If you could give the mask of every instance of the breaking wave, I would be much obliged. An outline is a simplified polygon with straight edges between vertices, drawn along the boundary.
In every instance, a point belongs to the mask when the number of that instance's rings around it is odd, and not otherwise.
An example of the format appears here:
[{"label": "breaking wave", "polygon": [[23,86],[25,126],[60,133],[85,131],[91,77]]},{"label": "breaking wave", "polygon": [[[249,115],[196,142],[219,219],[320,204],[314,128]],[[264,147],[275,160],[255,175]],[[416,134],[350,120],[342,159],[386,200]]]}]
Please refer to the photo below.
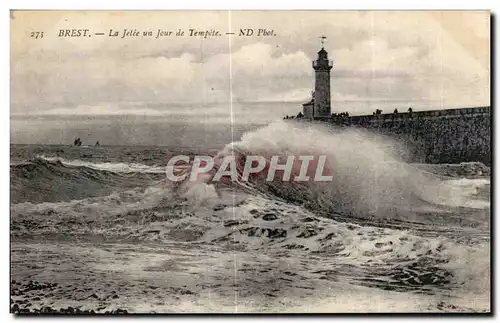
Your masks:
[{"label": "breaking wave", "polygon": [[136,163],[112,163],[108,162],[102,163],[94,163],[86,161],[80,160],[67,160],[63,158],[59,157],[47,157],[43,155],[40,155],[36,158],[50,162],[60,162],[63,166],[78,167],[85,167],[90,168],[96,170],[100,170],[118,173],[158,173],[160,174],[165,172],[164,166],[150,166],[142,164]]},{"label": "breaking wave", "polygon": [[[91,198],[75,201],[51,203],[21,203],[12,206],[11,235],[42,235],[47,239],[54,235],[79,240],[98,238],[110,242],[117,241],[170,242],[214,244],[222,248],[245,250],[264,251],[277,257],[297,253],[306,253],[332,259],[331,266],[317,269],[309,274],[316,275],[318,279],[337,279],[341,277],[355,284],[391,290],[413,290],[430,293],[436,288],[462,288],[480,294],[487,290],[489,283],[489,244],[479,237],[473,241],[458,242],[448,232],[413,224],[411,230],[407,227],[383,227],[367,223],[341,222],[321,216],[299,206],[269,198],[235,193],[231,190],[215,191],[213,185],[199,183],[194,185],[180,197],[165,186],[156,186],[143,189],[135,189],[102,197]],[[452,233],[459,237],[469,237],[472,231],[465,228],[455,228]]]},{"label": "breaking wave", "polygon": [[435,168],[429,164],[425,170],[417,164],[407,164],[399,159],[403,147],[390,139],[362,130],[351,129],[347,130],[308,124],[278,122],[253,132],[245,134],[239,142],[232,143],[219,153],[218,158],[235,154],[240,174],[247,155],[267,156],[268,164],[271,156],[310,155],[314,156],[327,155],[327,163],[325,167],[333,177],[332,182],[309,182],[303,183],[291,181],[283,182],[280,178],[268,183],[263,175],[251,178],[251,185],[254,189],[266,194],[270,194],[302,205],[309,209],[325,213],[356,217],[390,218],[409,219],[417,211],[430,209],[448,211],[452,208],[462,208],[489,209],[489,201],[476,197],[489,182],[487,178],[457,178],[447,177],[448,173],[474,175],[488,173],[488,168],[480,163],[466,163],[452,166],[440,165]]},{"label": "breaking wave", "polygon": [[[248,182],[212,182],[210,176],[202,177],[196,182],[187,181],[177,186],[166,182],[163,167],[120,163],[100,163],[41,156],[29,161],[11,165],[11,236],[41,236],[45,239],[62,235],[67,239],[92,239],[97,237],[106,241],[136,241],[188,243],[210,245],[223,250],[250,250],[269,255],[274,259],[294,258],[293,253],[308,253],[308,261],[315,262],[320,256],[328,266],[312,266],[307,275],[316,279],[344,280],[350,283],[389,290],[412,291],[434,294],[436,288],[448,291],[460,288],[468,298],[480,299],[489,297],[490,275],[489,220],[490,169],[479,162],[448,165],[406,164],[399,157],[405,148],[390,139],[357,129],[337,129],[308,124],[278,122],[261,129],[244,134],[240,141],[229,144],[217,154],[216,159],[235,154],[240,177],[246,156],[264,156],[269,161],[271,156],[327,155],[327,169],[333,176],[332,182],[285,182],[278,180],[268,182],[259,173]],[[289,271],[290,279],[299,274]]]},{"label": "breaking wave", "polygon": [[43,202],[66,201],[87,197],[107,195],[117,190],[121,190],[149,185],[162,178],[164,175],[151,171],[155,168],[146,169],[145,165],[136,172],[132,172],[133,167],[122,164],[114,164],[110,163],[98,164],[89,163],[84,161],[67,161],[60,158],[37,157],[28,162],[14,164],[10,166],[11,202],[15,203],[29,201],[38,203]]}]

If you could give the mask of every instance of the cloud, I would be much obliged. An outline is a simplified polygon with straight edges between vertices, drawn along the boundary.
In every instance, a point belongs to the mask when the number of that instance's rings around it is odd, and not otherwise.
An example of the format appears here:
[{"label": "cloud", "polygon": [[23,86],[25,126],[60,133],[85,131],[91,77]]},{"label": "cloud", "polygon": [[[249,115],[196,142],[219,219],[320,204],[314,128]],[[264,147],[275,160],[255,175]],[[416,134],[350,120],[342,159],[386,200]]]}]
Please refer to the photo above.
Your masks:
[{"label": "cloud", "polygon": [[311,98],[311,88],[298,88],[300,89],[295,89],[288,91],[277,93],[272,94],[268,96],[263,96],[260,100],[260,102],[300,102],[304,103]]},{"label": "cloud", "polygon": [[[11,86],[12,112],[30,114],[91,112],[97,114],[190,114],[193,106],[224,105],[229,102],[300,101],[309,97],[314,81],[314,73],[310,65],[318,49],[318,34],[328,34],[326,47],[335,65],[331,75],[332,100],[348,99],[369,101],[394,100],[413,102],[420,101],[423,107],[439,101],[438,107],[478,105],[489,105],[489,38],[489,13],[364,12],[231,12],[231,26],[226,11],[207,12],[139,12],[117,13],[94,12],[20,13],[12,24]],[[257,26],[275,30],[277,37],[232,37],[232,41],[226,36],[209,39],[184,37],[157,39],[136,38],[124,40],[93,37],[86,39],[61,39],[53,36],[62,28],[84,28],[95,30],[121,30],[125,28],[174,30],[180,27],[204,29],[208,27],[226,31]],[[24,39],[25,31],[43,26],[49,36],[36,43]],[[190,108],[179,111],[178,106],[191,103]],[[124,108],[127,104],[138,105],[133,108]]]}]

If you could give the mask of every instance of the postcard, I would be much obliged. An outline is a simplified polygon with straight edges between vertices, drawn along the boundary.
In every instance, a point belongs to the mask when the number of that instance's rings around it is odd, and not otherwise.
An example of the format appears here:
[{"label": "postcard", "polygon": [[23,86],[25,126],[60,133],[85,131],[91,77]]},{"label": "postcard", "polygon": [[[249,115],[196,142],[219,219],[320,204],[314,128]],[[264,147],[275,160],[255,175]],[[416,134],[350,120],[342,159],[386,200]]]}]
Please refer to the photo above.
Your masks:
[{"label": "postcard", "polygon": [[491,192],[490,11],[482,11],[94,11],[10,11],[10,242],[10,312],[15,314],[258,313],[491,313]]}]

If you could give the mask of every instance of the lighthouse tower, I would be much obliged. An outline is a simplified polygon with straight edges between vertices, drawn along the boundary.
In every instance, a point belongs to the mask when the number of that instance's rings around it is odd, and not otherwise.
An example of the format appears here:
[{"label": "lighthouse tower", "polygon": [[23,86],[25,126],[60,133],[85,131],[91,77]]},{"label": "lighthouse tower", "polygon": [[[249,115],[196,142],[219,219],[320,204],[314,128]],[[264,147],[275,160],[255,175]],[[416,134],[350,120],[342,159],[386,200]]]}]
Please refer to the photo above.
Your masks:
[{"label": "lighthouse tower", "polygon": [[314,114],[313,118],[329,118],[331,113],[330,98],[330,70],[332,69],[333,65],[332,61],[328,59],[328,55],[327,51],[323,48],[323,41],[326,37],[322,36],[322,48],[318,53],[318,57],[313,63],[313,68],[315,71],[315,83],[314,104],[314,108],[313,112]]}]

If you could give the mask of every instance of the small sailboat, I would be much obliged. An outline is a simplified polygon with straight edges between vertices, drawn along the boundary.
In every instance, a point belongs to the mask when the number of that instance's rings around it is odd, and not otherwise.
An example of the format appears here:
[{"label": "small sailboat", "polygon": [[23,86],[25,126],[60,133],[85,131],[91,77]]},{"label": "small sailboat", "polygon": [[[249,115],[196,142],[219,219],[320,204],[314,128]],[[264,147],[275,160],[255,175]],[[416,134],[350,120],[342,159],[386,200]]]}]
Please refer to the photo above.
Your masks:
[{"label": "small sailboat", "polygon": [[76,138],[74,141],[74,146],[80,147],[82,144],[82,140],[81,142],[80,138]]}]

